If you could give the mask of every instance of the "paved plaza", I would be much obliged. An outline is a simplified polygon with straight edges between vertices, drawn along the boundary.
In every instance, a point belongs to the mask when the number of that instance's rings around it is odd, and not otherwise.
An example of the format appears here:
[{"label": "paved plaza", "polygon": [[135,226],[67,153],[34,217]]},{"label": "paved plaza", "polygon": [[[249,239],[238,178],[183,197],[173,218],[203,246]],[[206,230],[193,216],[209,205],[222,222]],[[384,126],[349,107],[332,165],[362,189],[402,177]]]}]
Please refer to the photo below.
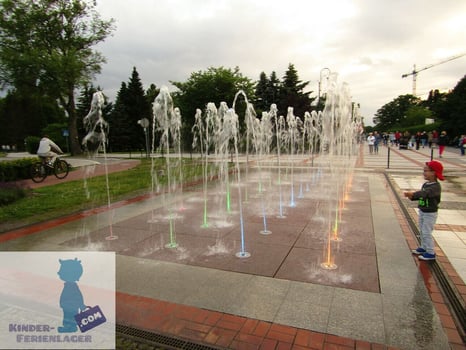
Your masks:
[{"label": "paved plaza", "polygon": [[[116,251],[117,330],[125,332],[140,330],[156,339],[178,340],[216,349],[323,349],[329,348],[394,349],[464,349],[463,332],[448,301],[444,299],[432,266],[437,263],[464,309],[466,270],[466,214],[465,179],[466,159],[450,148],[441,160],[444,164],[446,179],[443,183],[442,205],[434,234],[437,244],[438,261],[434,263],[420,262],[410,252],[417,244],[415,234],[409,224],[417,220],[416,204],[397,197],[403,190],[419,189],[423,182],[422,167],[436,152],[426,148],[416,151],[382,147],[377,155],[368,153],[367,146],[363,145],[349,180],[336,182],[339,173],[348,176],[347,169],[328,169],[310,164],[308,159],[298,159],[279,170],[271,163],[255,164],[240,184],[233,185],[228,192],[231,203],[237,203],[240,194],[244,205],[224,209],[226,190],[216,181],[210,181],[207,192],[202,182],[185,187],[182,193],[146,196],[88,215],[73,215],[62,220],[17,229],[0,235],[1,251]],[[335,186],[347,186],[347,198],[335,209],[335,200],[329,197]],[[111,161],[115,163],[124,162],[130,167],[134,161]],[[339,227],[333,227],[337,215]],[[112,234],[118,239],[105,239]]]}]

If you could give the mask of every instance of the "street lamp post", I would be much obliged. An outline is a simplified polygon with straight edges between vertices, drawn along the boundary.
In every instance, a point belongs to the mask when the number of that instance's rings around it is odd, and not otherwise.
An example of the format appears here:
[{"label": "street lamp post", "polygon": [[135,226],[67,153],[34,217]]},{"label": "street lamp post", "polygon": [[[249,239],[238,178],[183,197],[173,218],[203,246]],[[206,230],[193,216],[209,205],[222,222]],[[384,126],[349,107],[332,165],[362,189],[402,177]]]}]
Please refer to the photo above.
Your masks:
[{"label": "street lamp post", "polygon": [[137,123],[143,128],[145,137],[146,149],[146,158],[149,158],[149,146],[148,133],[149,121],[147,118],[143,118],[139,120],[138,121]]},{"label": "street lamp post", "polygon": [[323,75],[323,74],[326,70],[327,74],[327,77],[326,75],[327,81],[331,73],[330,69],[325,67],[326,68],[322,68],[320,72],[320,78],[318,84],[318,95],[317,108],[319,105],[321,94],[321,86]]}]

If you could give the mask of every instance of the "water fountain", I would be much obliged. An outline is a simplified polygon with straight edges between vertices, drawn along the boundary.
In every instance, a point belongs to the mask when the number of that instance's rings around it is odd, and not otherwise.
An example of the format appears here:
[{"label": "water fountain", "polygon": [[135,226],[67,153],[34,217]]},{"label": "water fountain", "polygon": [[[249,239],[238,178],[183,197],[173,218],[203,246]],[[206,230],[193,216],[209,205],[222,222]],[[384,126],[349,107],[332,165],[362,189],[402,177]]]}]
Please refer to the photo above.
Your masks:
[{"label": "water fountain", "polygon": [[[160,140],[160,149],[164,152],[166,164],[167,185],[168,197],[172,194],[172,188],[176,186],[172,180],[171,168],[170,151],[171,147],[170,140],[176,145],[180,142],[179,137],[179,131],[180,119],[178,120],[174,110],[173,101],[166,86],[163,86],[154,101],[153,108],[153,136],[156,130],[161,133]],[[169,242],[164,246],[167,248],[178,248],[178,243],[176,242],[175,221],[175,214],[172,205],[168,205],[169,235]],[[154,157],[152,157],[152,174],[155,174]],[[152,151],[154,155],[154,148]]]},{"label": "water fountain", "polygon": [[277,108],[275,104],[273,104],[270,109],[269,113],[273,116],[275,120],[276,140],[277,159],[278,173],[279,197],[279,213],[278,218],[285,218],[283,210],[283,195],[282,191],[281,170],[281,153],[282,143],[285,127],[285,120],[283,116],[278,117],[277,112]]},{"label": "water fountain", "polygon": [[[348,178],[352,168],[351,161],[351,146],[354,126],[351,117],[351,100],[346,92],[345,87],[339,88],[336,84],[336,74],[333,78],[334,87],[329,89],[326,107],[323,112],[305,113],[304,122],[298,117],[294,115],[292,107],[288,108],[286,119],[282,116],[277,116],[276,106],[271,106],[270,113],[263,113],[261,119],[255,117],[255,113],[252,107],[248,102],[244,92],[240,91],[235,97],[234,106],[239,95],[243,95],[246,102],[246,113],[245,117],[246,129],[245,142],[246,148],[245,182],[249,179],[250,164],[249,160],[250,152],[249,140],[252,140],[255,159],[255,168],[259,178],[258,190],[263,223],[261,234],[270,234],[267,224],[265,205],[262,162],[270,154],[271,134],[273,136],[272,119],[275,123],[275,129],[278,170],[279,213],[278,218],[285,218],[283,210],[282,185],[282,161],[281,157],[282,143],[287,151],[287,169],[290,173],[290,208],[296,207],[297,203],[295,195],[295,166],[299,153],[305,164],[306,147],[311,161],[309,181],[306,186],[306,192],[310,191],[309,182],[315,185],[325,169],[327,183],[331,183],[328,187],[328,198],[336,198],[327,201],[326,218],[327,244],[324,250],[324,262],[320,265],[325,269],[334,269],[338,267],[333,261],[333,244],[342,240],[339,234],[341,220],[348,192],[349,184],[342,181]],[[242,213],[242,205],[247,202],[248,186],[244,188],[245,199],[243,203],[241,191],[238,192],[240,210],[241,250],[236,256],[244,257],[244,219]],[[214,105],[207,105],[206,124],[217,118],[221,121],[216,123],[225,127],[226,123],[219,118]],[[306,167],[301,167],[299,199],[304,198],[303,184],[306,173]],[[241,179],[241,170],[236,161],[239,186],[245,181]],[[314,159],[317,151],[320,158],[318,168],[314,170]],[[203,127],[207,137],[205,142],[210,144],[209,127]],[[207,197],[207,181],[204,181],[204,197]],[[200,126],[201,114],[196,117],[197,122]],[[235,141],[235,155],[239,151]],[[208,214],[204,210],[204,224]],[[212,142],[217,145],[218,135]],[[236,114],[234,108],[227,113]]]},{"label": "water fountain", "polygon": [[[108,216],[110,235],[105,238],[108,240],[114,240],[119,238],[113,234],[113,214],[110,208],[111,204],[109,178],[108,177],[107,154],[106,150],[107,142],[107,135],[109,127],[108,123],[104,119],[102,115],[102,108],[105,102],[104,94],[100,91],[96,91],[93,95],[89,112],[83,120],[83,123],[87,133],[85,137],[83,138],[82,143],[91,159],[95,159],[95,158],[101,148],[104,156],[104,162],[106,182],[107,200],[107,206],[109,210],[109,218]],[[85,187],[88,197],[91,195],[88,191],[87,180],[96,167],[92,165],[86,168],[86,175],[84,179]]]},{"label": "water fountain", "polygon": [[[251,254],[245,250],[245,232],[243,210],[243,204],[241,186],[241,171],[239,159],[238,143],[239,135],[239,130],[238,115],[236,114],[234,109],[230,109],[225,113],[224,126],[226,129],[230,131],[230,134],[233,139],[235,159],[237,181],[238,195],[238,201],[240,217],[240,229],[241,247],[240,251],[235,254],[237,258],[247,258],[251,256]],[[246,169],[249,167],[246,165]]]},{"label": "water fountain", "polygon": [[[208,119],[207,117],[205,123],[202,118],[202,111],[197,108],[195,116],[195,123],[192,128],[193,138],[193,149],[197,148],[199,142],[200,152],[203,159],[202,165],[203,169],[202,174],[203,172],[203,222],[201,227],[205,228],[209,227],[208,223],[207,202],[207,185],[208,177],[207,179],[208,165],[208,154],[209,136]],[[210,110],[212,110],[212,105],[210,105]]]},{"label": "water fountain", "polygon": [[[271,116],[268,113],[264,113],[260,122],[260,130],[261,140],[259,156],[259,167],[261,164],[261,158],[268,159],[270,154],[273,137],[273,125]],[[260,190],[262,211],[263,221],[263,230],[260,231],[261,234],[266,235],[273,233],[267,226],[267,221],[266,204],[267,202],[266,193],[261,186]],[[262,187],[262,168],[260,167],[259,171],[261,180],[260,182]]]},{"label": "water fountain", "polygon": [[[173,133],[174,147],[177,151],[178,157],[178,168],[179,172],[178,173],[179,193],[181,198],[183,198],[183,184],[184,180],[183,175],[183,162],[181,148],[181,134],[182,118],[181,113],[178,107],[174,107],[174,114],[172,124],[173,124],[172,133]],[[186,209],[184,206],[183,200],[179,209],[181,211]]]},{"label": "water fountain", "polygon": [[[246,105],[245,112],[244,120],[246,125],[246,131],[245,140],[246,146],[245,151],[246,157],[245,174],[246,180],[249,176],[249,165],[250,145],[250,141],[251,137],[250,133],[252,129],[254,121],[256,118],[256,113],[251,103],[249,103],[246,93],[242,89],[235,94],[235,95],[232,107],[236,114],[236,104],[240,96],[242,96]],[[248,202],[248,189],[246,186],[245,193],[244,202]],[[240,136],[238,128],[238,140]]]},{"label": "water fountain", "polygon": [[224,124],[224,118],[228,110],[228,106],[226,102],[221,102],[218,112],[218,122],[216,123],[217,127],[215,134],[216,135],[215,150],[216,158],[220,160],[219,165],[219,172],[221,181],[220,183],[224,185],[225,199],[225,207],[228,214],[231,214],[231,201],[229,168],[228,161],[230,149],[230,143],[232,136],[232,131],[228,126]]},{"label": "water fountain", "polygon": [[245,247],[244,224],[242,208],[241,177],[241,168],[239,162],[239,152],[238,148],[239,132],[238,117],[233,108],[229,109],[226,103],[222,101],[219,112],[214,103],[207,103],[206,112],[203,119],[202,111],[198,109],[195,116],[195,123],[192,129],[193,135],[193,148],[200,150],[203,167],[203,223],[201,227],[205,228],[209,227],[208,221],[207,204],[208,174],[207,170],[209,167],[209,148],[214,149],[215,158],[220,175],[218,177],[220,181],[225,187],[227,208],[227,212],[231,214],[231,202],[229,178],[229,169],[227,164],[229,143],[233,142],[234,148],[238,194],[238,201],[240,217],[241,250],[235,256],[242,258],[249,257],[250,253],[246,252]]},{"label": "water fountain", "polygon": [[[194,149],[200,154],[199,164],[202,168],[201,184],[185,184],[187,190],[184,195],[177,181],[184,178],[181,170],[172,163],[178,159],[179,166],[182,162],[179,141],[181,112],[175,108],[167,89],[163,88],[154,102],[154,115],[152,159],[158,146],[166,156],[163,174],[169,179],[166,189],[162,190],[154,164],[151,169],[153,202],[151,226],[145,227],[135,219],[128,223],[128,232],[133,232],[134,222],[142,230],[141,235],[151,237],[138,243],[126,238],[130,248],[125,246],[123,254],[136,254],[141,257],[165,260],[281,278],[296,279],[296,264],[292,269],[290,261],[300,261],[301,276],[297,280],[351,285],[354,281],[344,262],[348,258],[342,254],[351,240],[344,220],[348,220],[348,199],[350,194],[355,202],[352,186],[355,146],[353,141],[355,132],[359,127],[352,117],[351,99],[346,86],[337,85],[335,76],[330,82],[325,109],[320,112],[307,112],[302,116],[296,116],[292,107],[288,108],[286,116],[280,115],[275,105],[258,117],[242,90],[236,94],[233,107],[241,96],[246,104],[244,119],[245,131],[241,136],[238,112],[223,101],[218,108],[209,102],[202,111],[198,108],[192,129]],[[182,216],[177,215],[175,208],[183,208],[182,201],[195,204],[186,206]],[[165,230],[169,230],[169,243],[164,242]],[[156,133],[160,136],[160,146],[154,143]],[[299,183],[299,195],[294,195]],[[353,259],[347,266],[355,266]]]},{"label": "water fountain", "polygon": [[[352,142],[354,125],[351,116],[351,101],[345,86],[338,87],[335,73],[330,83],[326,106],[323,112],[306,112],[303,121],[293,113],[293,108],[289,106],[286,118],[277,115],[276,105],[272,105],[269,112],[264,112],[261,119],[257,118],[252,106],[242,90],[235,95],[233,107],[241,94],[246,101],[246,112],[245,116],[246,130],[245,142],[246,150],[245,180],[241,180],[241,169],[238,159],[238,126],[233,121],[238,119],[235,109],[228,110],[225,102],[220,114],[213,103],[208,104],[205,116],[198,109],[194,127],[195,143],[199,143],[203,160],[204,178],[203,184],[204,202],[203,227],[208,229],[207,199],[208,183],[207,179],[208,151],[211,148],[215,149],[215,158],[220,160],[221,174],[228,174],[224,167],[226,158],[225,146],[231,138],[235,139],[236,170],[238,183],[238,205],[240,210],[241,251],[237,253],[238,257],[250,256],[245,250],[244,221],[242,207],[248,200],[248,185],[244,189],[244,202],[240,186],[250,178],[250,141],[252,141],[255,160],[254,164],[259,179],[258,190],[263,223],[263,228],[259,233],[266,235],[271,233],[267,226],[267,217],[265,205],[265,193],[262,162],[270,155],[270,147],[275,127],[275,135],[277,158],[279,205],[278,218],[286,218],[283,211],[282,176],[282,149],[287,150],[287,169],[290,179],[290,198],[289,209],[297,206],[295,194],[295,166],[298,154],[306,165],[306,150],[311,160],[309,171],[309,180],[306,185],[306,192],[310,191],[310,181],[314,188],[325,170],[327,186],[327,208],[325,212],[327,243],[323,251],[324,261],[321,265],[323,269],[336,269],[337,265],[333,261],[333,243],[343,241],[339,234],[342,214],[350,185],[343,181],[349,177],[352,166]],[[303,183],[307,174],[306,167],[300,166],[300,187],[298,199],[304,199]],[[316,156],[320,159],[317,169],[313,166]],[[229,188],[229,181],[221,181],[225,187]],[[227,203],[230,208],[230,196],[227,190]]]},{"label": "water fountain", "polygon": [[289,149],[289,159],[291,171],[290,199],[289,205],[291,208],[296,207],[294,188],[294,161],[293,157],[295,153],[297,137],[298,133],[298,120],[295,116],[293,112],[293,107],[288,107],[288,111],[286,121],[288,128],[288,134],[287,141]]},{"label": "water fountain", "polygon": [[327,215],[328,221],[327,244],[324,253],[324,262],[320,265],[325,269],[335,269],[338,267],[334,262],[332,254],[332,242],[340,242],[341,238],[338,236],[339,230],[340,213],[344,206],[345,194],[344,190],[347,186],[343,183],[349,178],[349,172],[353,170],[354,166],[351,156],[354,137],[354,127],[352,118],[352,106],[347,85],[338,86],[336,81],[338,76],[334,72],[330,78],[330,86],[326,102],[325,107],[322,113],[322,124],[321,139],[324,144],[321,151],[326,153],[327,168],[329,169],[329,177],[334,185],[329,194],[329,198],[333,198],[333,201],[328,201]]}]

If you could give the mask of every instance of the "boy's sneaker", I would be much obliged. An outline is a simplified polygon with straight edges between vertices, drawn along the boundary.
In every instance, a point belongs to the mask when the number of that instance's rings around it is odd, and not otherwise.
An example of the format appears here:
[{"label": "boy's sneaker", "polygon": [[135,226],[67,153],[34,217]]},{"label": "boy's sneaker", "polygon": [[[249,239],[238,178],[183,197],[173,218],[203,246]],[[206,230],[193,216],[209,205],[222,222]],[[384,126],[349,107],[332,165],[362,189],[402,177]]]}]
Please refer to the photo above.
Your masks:
[{"label": "boy's sneaker", "polygon": [[427,252],[426,251],[426,250],[420,247],[417,248],[413,250],[412,249],[412,253],[417,255],[421,255]]},{"label": "boy's sneaker", "polygon": [[422,260],[427,261],[434,260],[436,259],[436,255],[435,254],[431,254],[426,252],[419,256],[419,259]]}]

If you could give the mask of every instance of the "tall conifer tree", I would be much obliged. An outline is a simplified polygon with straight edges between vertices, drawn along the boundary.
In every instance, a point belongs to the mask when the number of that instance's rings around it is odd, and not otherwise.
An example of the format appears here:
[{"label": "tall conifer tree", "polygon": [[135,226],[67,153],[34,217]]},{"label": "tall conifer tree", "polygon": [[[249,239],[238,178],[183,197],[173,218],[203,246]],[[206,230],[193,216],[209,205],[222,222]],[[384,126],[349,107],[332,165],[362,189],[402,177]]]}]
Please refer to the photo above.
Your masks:
[{"label": "tall conifer tree", "polygon": [[139,120],[146,118],[152,121],[151,112],[151,105],[145,93],[138,72],[134,66],[130,80],[127,84],[123,83],[118,93],[114,109],[112,112],[110,120],[109,148],[114,151],[139,151],[145,149],[145,138],[142,127],[138,123]]}]

